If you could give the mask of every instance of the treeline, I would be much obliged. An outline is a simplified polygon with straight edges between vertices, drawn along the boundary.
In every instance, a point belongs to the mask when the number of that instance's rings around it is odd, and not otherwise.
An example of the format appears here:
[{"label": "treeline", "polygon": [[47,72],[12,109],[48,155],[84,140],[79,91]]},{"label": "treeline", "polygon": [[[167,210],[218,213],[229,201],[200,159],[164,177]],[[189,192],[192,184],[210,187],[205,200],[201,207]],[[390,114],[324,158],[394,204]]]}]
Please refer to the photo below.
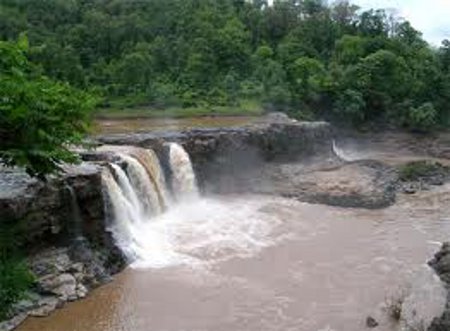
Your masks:
[{"label": "treeline", "polygon": [[30,42],[29,56],[32,62],[39,65],[45,75],[104,96],[103,107],[121,108],[143,106],[156,109],[175,107],[207,107],[213,105],[238,107],[247,102],[256,102],[266,109],[286,111],[300,118],[332,118],[354,123],[378,121],[416,129],[425,129],[449,123],[450,82],[450,42],[445,40],[440,48],[431,48],[410,24],[383,10],[362,11],[346,1],[338,1],[329,5],[319,0],[279,0],[269,7],[266,1],[216,0],[3,0],[0,5],[0,38],[7,40],[17,39],[20,33],[25,32]]}]

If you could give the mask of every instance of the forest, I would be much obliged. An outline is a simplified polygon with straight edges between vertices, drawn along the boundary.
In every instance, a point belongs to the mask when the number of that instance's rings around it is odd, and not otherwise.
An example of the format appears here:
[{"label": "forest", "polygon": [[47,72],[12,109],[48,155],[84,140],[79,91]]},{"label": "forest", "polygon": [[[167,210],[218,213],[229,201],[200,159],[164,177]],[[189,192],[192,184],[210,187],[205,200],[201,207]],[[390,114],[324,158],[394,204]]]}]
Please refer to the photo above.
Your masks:
[{"label": "forest", "polygon": [[25,35],[29,44],[25,54],[38,74],[88,92],[100,99],[97,108],[110,114],[142,109],[151,114],[170,114],[171,109],[190,115],[203,110],[254,113],[261,111],[283,111],[299,119],[324,119],[359,125],[363,123],[377,123],[417,130],[428,130],[449,125],[450,79],[450,42],[445,39],[440,47],[429,45],[412,25],[391,11],[379,9],[364,11],[346,1],[327,2],[320,0],[277,0],[270,6],[265,0],[50,0],[3,0],[0,5],[0,40],[12,43]]}]

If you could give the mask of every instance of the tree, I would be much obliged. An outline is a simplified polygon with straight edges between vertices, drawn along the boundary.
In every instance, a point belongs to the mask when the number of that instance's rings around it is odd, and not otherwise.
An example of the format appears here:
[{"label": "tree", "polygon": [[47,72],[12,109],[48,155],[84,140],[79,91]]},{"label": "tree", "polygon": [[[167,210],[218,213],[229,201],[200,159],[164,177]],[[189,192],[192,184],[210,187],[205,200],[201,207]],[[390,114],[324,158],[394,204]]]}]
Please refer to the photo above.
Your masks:
[{"label": "tree", "polygon": [[59,170],[62,162],[77,162],[77,157],[70,149],[70,144],[81,144],[83,135],[87,130],[87,123],[90,111],[93,107],[95,100],[88,94],[75,89],[64,83],[58,83],[40,75],[36,67],[30,63],[27,57],[28,45],[27,39],[22,36],[18,42],[0,42],[0,105],[0,161],[7,166],[23,166],[30,175],[42,178],[47,174]]},{"label": "tree", "polygon": [[307,102],[316,99],[320,94],[326,74],[325,68],[321,62],[315,59],[307,57],[301,57],[296,60],[292,66],[293,75],[295,79],[296,94],[303,100],[301,101]]},{"label": "tree", "polygon": [[350,119],[353,124],[358,124],[364,121],[364,117],[365,103],[363,96],[360,92],[352,90],[346,90],[341,93],[338,96],[334,106],[334,110],[338,116],[343,119]]},{"label": "tree", "polygon": [[[395,10],[390,9],[370,10],[363,12],[349,0],[154,0],[136,1],[114,0],[44,0],[3,0],[0,5],[0,39],[15,40],[21,32],[27,31],[30,42],[29,59],[50,79],[68,82],[71,86],[98,91],[105,97],[102,106],[116,109],[143,106],[154,108],[203,106],[242,105],[249,101],[261,105],[276,104],[289,111],[308,108],[315,117],[333,118],[332,107],[338,105],[343,115],[362,111],[364,121],[383,121],[403,125],[403,118],[410,108],[416,108],[431,101],[437,114],[436,125],[450,121],[450,42],[444,41],[441,48],[436,49],[429,46],[418,31],[408,22],[399,18]],[[311,66],[321,70],[303,70]],[[350,99],[348,103],[343,101],[344,95]]]},{"label": "tree", "polygon": [[431,102],[427,102],[417,107],[411,107],[406,115],[405,121],[405,125],[415,130],[427,131],[436,125],[437,116],[437,112],[434,106]]}]

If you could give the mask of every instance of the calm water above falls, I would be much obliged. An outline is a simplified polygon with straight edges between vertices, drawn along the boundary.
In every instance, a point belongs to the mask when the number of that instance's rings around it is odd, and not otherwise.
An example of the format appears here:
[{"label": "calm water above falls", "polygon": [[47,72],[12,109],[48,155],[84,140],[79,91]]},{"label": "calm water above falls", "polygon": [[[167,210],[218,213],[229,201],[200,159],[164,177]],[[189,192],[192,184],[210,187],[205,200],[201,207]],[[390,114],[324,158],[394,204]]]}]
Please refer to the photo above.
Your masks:
[{"label": "calm water above falls", "polygon": [[107,119],[95,119],[94,132],[102,134],[129,133],[135,132],[176,131],[186,130],[196,128],[230,127],[235,126],[243,126],[264,121],[264,117],[238,116],[204,116],[206,117],[183,118],[149,118]]},{"label": "calm water above falls", "polygon": [[[404,317],[412,321],[413,309],[420,312],[420,318],[426,319],[440,311],[443,298],[442,286],[429,272],[425,263],[438,248],[438,242],[446,240],[450,231],[450,185],[414,196],[401,196],[397,204],[387,209],[373,211],[312,205],[281,198],[254,195],[201,198],[180,204],[155,218],[146,225],[145,231],[154,239],[152,253],[144,257],[139,268],[126,270],[112,283],[93,292],[88,299],[71,304],[46,319],[30,319],[23,324],[19,331],[236,331],[242,330],[265,331],[295,330],[300,331],[360,331],[365,329],[365,318],[369,315],[375,316],[381,324],[377,329],[383,331],[400,330],[399,326],[389,323],[380,307],[390,298],[401,292],[410,293]],[[414,293],[408,292],[407,285],[413,282],[421,284]]]}]

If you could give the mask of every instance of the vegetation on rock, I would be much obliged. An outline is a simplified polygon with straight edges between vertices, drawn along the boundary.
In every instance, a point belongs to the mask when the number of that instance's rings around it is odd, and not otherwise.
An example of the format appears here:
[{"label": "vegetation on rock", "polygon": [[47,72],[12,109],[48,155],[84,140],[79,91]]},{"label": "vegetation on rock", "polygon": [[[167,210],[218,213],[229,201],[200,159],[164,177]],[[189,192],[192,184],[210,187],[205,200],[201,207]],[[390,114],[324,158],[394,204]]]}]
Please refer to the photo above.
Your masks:
[{"label": "vegetation on rock", "polygon": [[34,277],[20,255],[20,233],[21,229],[20,225],[15,224],[2,220],[0,227],[0,321],[8,317],[8,315],[13,304],[24,297],[26,292],[34,282]]},{"label": "vegetation on rock", "polygon": [[418,161],[410,162],[400,167],[399,172],[399,176],[400,180],[405,181],[417,181],[423,179],[434,177],[439,177],[446,178],[450,172],[449,168],[444,166],[438,162],[426,161]]}]

